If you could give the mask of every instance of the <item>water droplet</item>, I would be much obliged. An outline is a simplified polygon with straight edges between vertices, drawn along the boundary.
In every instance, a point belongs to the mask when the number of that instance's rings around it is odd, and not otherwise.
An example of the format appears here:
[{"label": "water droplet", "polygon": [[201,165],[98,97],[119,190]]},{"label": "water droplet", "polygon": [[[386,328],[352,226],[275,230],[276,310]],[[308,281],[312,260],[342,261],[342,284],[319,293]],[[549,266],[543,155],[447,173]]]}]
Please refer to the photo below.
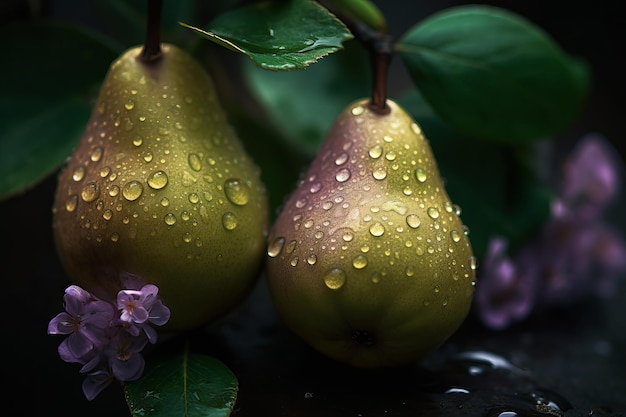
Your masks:
[{"label": "water droplet", "polygon": [[367,259],[365,256],[361,255],[357,255],[353,260],[352,264],[355,269],[362,269],[366,267],[368,263]]},{"label": "water droplet", "polygon": [[396,153],[394,151],[390,150],[390,151],[386,153],[385,158],[390,161],[392,161],[396,159]]},{"label": "water droplet", "polygon": [[371,282],[375,284],[379,283],[381,279],[381,274],[377,272],[376,272],[372,274],[370,280],[371,278]]},{"label": "water droplet", "polygon": [[421,135],[422,133],[421,129],[417,123],[413,122],[410,127],[413,132],[417,135]]},{"label": "water droplet", "polygon": [[383,135],[383,140],[388,143],[392,142],[393,141],[393,137],[386,135],[384,137]]},{"label": "water droplet", "polygon": [[353,240],[354,235],[353,235],[352,231],[348,230],[344,232],[342,238],[345,242],[349,242]]},{"label": "water droplet", "polygon": [[346,277],[345,273],[342,269],[338,268],[333,268],[325,274],[324,279],[325,284],[329,289],[336,290],[340,289],[345,283]]},{"label": "water droplet", "polygon": [[286,252],[288,253],[292,253],[295,249],[297,242],[294,240],[293,240],[289,242],[286,248]]},{"label": "water droplet", "polygon": [[101,178],[105,178],[110,174],[111,170],[109,167],[103,167],[99,172],[99,174]]},{"label": "water droplet", "polygon": [[322,208],[325,210],[329,210],[333,207],[333,203],[331,201],[327,201],[322,204]]},{"label": "water droplet", "polygon": [[348,154],[344,152],[335,159],[335,164],[339,166],[345,164],[348,160],[349,159],[349,155]]},{"label": "water droplet", "polygon": [[450,235],[453,241],[455,242],[459,242],[461,238],[461,237],[460,233],[456,230],[452,230],[450,233]]},{"label": "water droplet", "polygon": [[378,180],[381,180],[387,177],[387,172],[385,168],[383,167],[377,167],[373,172],[373,177]]},{"label": "water droplet", "polygon": [[110,220],[112,218],[113,212],[109,209],[108,209],[104,211],[102,217],[106,220]]},{"label": "water droplet", "polygon": [[411,214],[406,217],[406,222],[410,227],[414,229],[419,227],[421,223],[420,218],[415,214]]},{"label": "water droplet", "polygon": [[383,149],[382,148],[380,145],[376,145],[369,149],[369,156],[374,159],[375,159],[379,158],[382,154]]},{"label": "water droplet", "polygon": [[471,256],[469,260],[470,264],[470,268],[473,270],[476,270],[478,267],[478,258],[475,256]]},{"label": "water droplet", "polygon": [[90,155],[90,159],[94,162],[98,162],[102,157],[103,153],[103,148],[101,147],[97,147],[93,149]]},{"label": "water droplet", "polygon": [[231,212],[226,212],[222,217],[222,224],[226,230],[233,230],[237,227],[238,223],[236,216]]},{"label": "water droplet", "polygon": [[65,204],[65,207],[66,211],[71,212],[73,212],[76,208],[78,201],[78,197],[77,195],[73,195],[69,197]]},{"label": "water droplet", "polygon": [[129,111],[133,109],[135,105],[134,101],[130,100],[128,100],[125,104],[124,106],[126,110],[130,110]]},{"label": "water droplet", "polygon": [[127,200],[132,201],[137,200],[141,195],[143,191],[143,187],[139,181],[134,180],[125,184],[122,190],[122,194]]},{"label": "water droplet", "polygon": [[345,182],[346,181],[350,178],[351,174],[350,170],[346,168],[345,168],[338,171],[335,177],[337,181],[341,182]]},{"label": "water droplet", "polygon": [[153,159],[153,154],[151,152],[147,151],[144,155],[143,158],[145,162],[151,162]]},{"label": "water droplet", "polygon": [[351,109],[351,111],[352,115],[357,116],[358,116],[364,113],[365,109],[365,107],[360,105]]},{"label": "water droplet", "polygon": [[118,186],[114,185],[108,189],[108,192],[109,196],[114,197],[115,197],[118,195],[119,195],[120,190]]},{"label": "water droplet", "polygon": [[95,183],[89,183],[91,184],[87,184],[82,190],[81,193],[81,197],[83,201],[87,202],[91,202],[98,198],[100,194],[99,188],[97,184]]},{"label": "water droplet", "polygon": [[311,193],[316,193],[320,191],[321,187],[321,183],[315,183],[311,185],[310,190]]},{"label": "water droplet", "polygon": [[314,254],[310,254],[307,259],[307,263],[310,265],[314,265],[315,264],[317,260],[317,256]]},{"label": "water droplet", "polygon": [[188,155],[188,163],[191,169],[197,172],[201,170],[202,166],[202,162],[200,157],[196,154],[192,153]]},{"label": "water droplet", "polygon": [[410,277],[414,276],[415,272],[414,267],[412,266],[407,266],[405,270],[405,274],[409,277]]},{"label": "water droplet", "polygon": [[274,258],[279,255],[283,247],[285,242],[285,238],[283,237],[278,237],[273,240],[268,247],[267,252],[268,256]]},{"label": "water droplet", "polygon": [[84,167],[82,166],[78,166],[74,171],[72,177],[73,180],[77,182],[81,181],[84,177],[86,172]]},{"label": "water droplet", "polygon": [[164,217],[164,221],[167,225],[171,226],[175,224],[176,223],[176,219],[175,215],[171,213],[167,213]]},{"label": "water droplet", "polygon": [[224,184],[224,192],[228,200],[232,203],[238,206],[242,206],[247,204],[249,200],[250,196],[250,190],[247,184],[241,180],[236,178],[231,178],[226,180]]},{"label": "water droplet", "polygon": [[164,171],[160,170],[154,172],[148,177],[147,182],[150,187],[156,190],[162,189],[166,186],[168,182],[168,176]]},{"label": "water droplet", "polygon": [[305,200],[299,199],[301,200],[297,200],[295,204],[296,208],[303,208],[305,206],[306,202]]},{"label": "water droplet", "polygon": [[423,183],[427,180],[427,176],[425,172],[422,168],[419,168],[415,170],[415,174],[416,178],[419,182]]},{"label": "water droplet", "polygon": [[427,211],[428,215],[433,219],[435,219],[439,218],[440,213],[436,207],[429,207]]},{"label": "water droplet", "polygon": [[193,204],[197,204],[200,200],[200,198],[198,194],[196,193],[190,193],[188,197],[188,201]]},{"label": "water droplet", "polygon": [[404,206],[403,206],[401,202],[397,201],[389,200],[382,204],[381,208],[385,211],[392,211],[402,215],[406,214],[407,210],[408,209]]},{"label": "water droplet", "polygon": [[377,223],[372,224],[369,229],[370,233],[374,236],[378,237],[383,235],[385,231],[384,227],[381,223],[377,222]]},{"label": "water droplet", "polygon": [[114,232],[114,233],[111,234],[110,238],[112,242],[116,242],[119,241],[119,234]]}]

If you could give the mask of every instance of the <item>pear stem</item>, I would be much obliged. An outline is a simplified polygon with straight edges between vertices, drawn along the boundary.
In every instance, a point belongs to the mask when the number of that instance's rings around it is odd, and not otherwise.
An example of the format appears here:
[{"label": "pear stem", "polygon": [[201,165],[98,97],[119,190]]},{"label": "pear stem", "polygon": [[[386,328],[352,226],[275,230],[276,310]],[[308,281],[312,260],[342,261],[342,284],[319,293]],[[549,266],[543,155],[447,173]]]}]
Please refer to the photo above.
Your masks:
[{"label": "pear stem", "polygon": [[143,48],[139,58],[143,61],[147,63],[158,61],[162,57],[161,42],[161,17],[163,2],[163,0],[149,0],[148,3],[147,28],[146,36]]},{"label": "pear stem", "polygon": [[372,74],[372,92],[369,104],[370,109],[375,112],[381,114],[385,114],[389,113],[390,109],[387,105],[387,88],[389,69],[393,53],[393,49],[392,38],[386,29],[374,30],[362,22],[349,15],[343,15],[339,12],[335,12],[342,22],[344,22],[353,34],[365,47],[369,51]]},{"label": "pear stem", "polygon": [[388,36],[381,36],[375,38],[370,45],[370,57],[373,77],[372,84],[372,94],[369,106],[372,110],[380,114],[387,114],[390,110],[386,103],[387,99],[387,87],[389,68],[391,62],[392,54],[391,42]]}]

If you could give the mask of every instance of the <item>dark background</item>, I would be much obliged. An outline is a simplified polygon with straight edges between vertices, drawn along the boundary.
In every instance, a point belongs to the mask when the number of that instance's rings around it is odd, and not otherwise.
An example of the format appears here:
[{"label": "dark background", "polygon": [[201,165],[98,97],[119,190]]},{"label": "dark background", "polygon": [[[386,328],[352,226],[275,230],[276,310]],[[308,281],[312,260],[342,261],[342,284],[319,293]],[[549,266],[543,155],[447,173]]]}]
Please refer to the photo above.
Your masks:
[{"label": "dark background", "polygon": [[[622,278],[618,293],[606,300],[591,300],[573,308],[542,313],[507,330],[495,333],[484,328],[472,316],[443,347],[419,364],[398,370],[363,372],[345,368],[320,356],[295,338],[276,318],[262,279],[250,298],[228,317],[191,336],[192,345],[224,361],[238,376],[240,388],[234,416],[494,416],[541,416],[537,403],[557,405],[565,416],[626,416],[626,284]],[[120,387],[110,387],[90,403],[82,396],[79,367],[61,362],[56,351],[60,339],[46,335],[47,322],[62,309],[61,296],[68,283],[55,254],[51,231],[51,209],[56,180],[54,174],[30,191],[0,203],[0,216],[4,287],[0,297],[5,317],[1,402],[2,415],[129,416]],[[536,1],[496,1],[483,3],[504,7],[523,15],[546,30],[569,53],[588,61],[595,79],[591,94],[580,118],[559,137],[565,150],[584,134],[595,131],[606,136],[622,157],[625,153],[622,114],[625,91],[621,67],[626,19],[617,10],[618,2],[605,0],[590,2]],[[391,24],[392,35],[399,36],[413,24],[433,12],[462,2],[447,1],[413,2],[395,0],[377,2]],[[0,5],[0,24],[24,16],[26,1],[3,1]],[[46,12],[56,16],[78,18],[67,2],[43,2]],[[623,197],[609,212],[609,218],[626,231],[623,214],[626,207]],[[396,59],[391,93],[400,90],[408,78]],[[502,358],[509,367],[498,367],[475,352],[484,351]],[[178,348],[175,339],[160,347],[161,351]],[[470,351],[470,358],[457,355]]]}]

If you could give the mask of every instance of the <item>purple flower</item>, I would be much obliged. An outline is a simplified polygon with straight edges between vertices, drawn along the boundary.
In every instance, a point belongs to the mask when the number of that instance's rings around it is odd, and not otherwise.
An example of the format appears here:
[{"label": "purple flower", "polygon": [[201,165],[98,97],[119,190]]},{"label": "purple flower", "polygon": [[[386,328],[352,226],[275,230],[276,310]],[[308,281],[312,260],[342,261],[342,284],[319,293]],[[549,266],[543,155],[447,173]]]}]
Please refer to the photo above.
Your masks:
[{"label": "purple flower", "polygon": [[545,228],[540,261],[542,265],[541,288],[541,303],[547,305],[567,305],[590,295],[609,296],[616,287],[617,279],[626,268],[626,246],[621,236],[614,230],[601,221],[585,223],[572,219],[554,219]]},{"label": "purple flower", "polygon": [[66,312],[60,313],[49,322],[48,329],[48,334],[60,334],[69,336],[59,345],[59,353],[66,362],[82,362],[82,358],[90,352],[99,341],[103,332],[108,326],[115,313],[113,307],[110,303],[98,300],[78,286],[72,285],[65,290],[64,300]]},{"label": "purple flower", "polygon": [[114,378],[111,373],[104,369],[100,369],[87,375],[83,382],[82,386],[83,392],[86,398],[91,401],[101,392],[108,386],[113,382]]},{"label": "purple flower", "polygon": [[66,311],[59,314],[50,321],[48,327],[48,334],[58,334],[66,336],[59,346],[58,351],[62,360],[82,364],[81,373],[88,373],[83,383],[83,391],[87,399],[93,399],[114,380],[124,382],[138,379],[143,373],[145,365],[144,359],[140,353],[148,342],[157,343],[157,333],[153,325],[164,325],[170,319],[170,311],[161,301],[158,296],[158,287],[151,284],[144,285],[140,277],[130,274],[122,278],[132,287],[119,291],[116,304],[101,300],[78,286],[72,285],[66,289],[64,299]]},{"label": "purple flower", "polygon": [[151,343],[156,343],[156,333],[153,328],[145,323],[147,322],[158,325],[163,325],[170,319],[170,310],[162,303],[158,297],[158,289],[155,285],[147,284],[142,287],[141,290],[123,290],[119,291],[117,299],[117,307],[122,311],[120,319],[127,324],[127,329],[131,334],[136,335],[142,330],[146,333]]},{"label": "purple flower", "polygon": [[618,172],[620,168],[608,144],[599,135],[587,135],[581,141],[564,164],[559,192],[552,206],[552,214],[538,235],[510,257],[506,254],[507,241],[500,237],[492,237],[479,271],[477,282],[476,307],[481,321],[487,326],[494,329],[502,329],[528,316],[535,308],[569,305],[591,295],[609,296],[616,287],[617,279],[626,269],[626,244],[621,234],[605,223],[602,217],[603,212],[619,192]]},{"label": "purple flower", "polygon": [[581,220],[596,220],[609,203],[614,199],[620,189],[619,176],[620,165],[614,156],[615,152],[602,136],[594,134],[588,134],[582,138],[563,165],[561,185],[559,197],[555,203],[554,214],[558,217],[569,214],[574,215]]},{"label": "purple flower", "polygon": [[481,275],[477,285],[476,300],[481,321],[487,326],[495,330],[505,328],[516,322],[520,321],[528,316],[534,306],[535,300],[536,274],[533,256],[529,251],[522,252],[515,261],[506,255],[507,241],[501,237],[494,237],[489,242],[487,251],[481,266]]},{"label": "purple flower", "polygon": [[127,332],[116,332],[104,349],[104,355],[108,362],[108,367],[115,378],[120,381],[130,381],[138,379],[143,372],[145,364],[144,360],[140,353],[147,343],[147,337],[136,337],[131,335]]}]

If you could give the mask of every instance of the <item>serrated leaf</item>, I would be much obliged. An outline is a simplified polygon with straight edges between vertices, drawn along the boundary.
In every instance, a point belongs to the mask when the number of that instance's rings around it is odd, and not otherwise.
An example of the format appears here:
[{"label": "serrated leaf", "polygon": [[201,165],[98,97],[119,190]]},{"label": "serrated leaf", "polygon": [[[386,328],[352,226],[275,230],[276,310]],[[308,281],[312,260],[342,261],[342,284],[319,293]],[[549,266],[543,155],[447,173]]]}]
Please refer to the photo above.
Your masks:
[{"label": "serrated leaf", "polygon": [[160,362],[148,369],[140,379],[125,386],[125,396],[133,417],[226,417],[231,414],[237,398],[238,384],[236,377],[229,368],[220,361],[212,357],[198,354],[190,354],[186,352],[178,356]]},{"label": "serrated leaf", "polygon": [[401,38],[396,47],[417,86],[440,117],[448,123],[472,136],[493,141],[514,143],[531,141],[554,134],[566,127],[578,115],[588,91],[590,75],[587,66],[568,55],[541,29],[520,16],[500,8],[485,6],[460,6],[442,11],[415,25]]},{"label": "serrated leaf", "polygon": [[334,120],[344,107],[357,98],[367,96],[370,88],[368,73],[359,69],[368,66],[367,57],[358,45],[346,47],[343,51],[327,58],[322,62],[303,71],[287,73],[278,73],[262,70],[250,64],[242,66],[246,81],[252,92],[266,110],[270,120],[283,132],[290,145],[300,153],[309,158],[314,156]]},{"label": "serrated leaf", "polygon": [[190,29],[205,38],[228,48],[246,55],[258,66],[268,70],[281,71],[303,69],[316,62],[320,59],[342,48],[342,42],[354,38],[346,26],[327,10],[314,1],[306,0],[289,0],[287,1],[270,1],[256,2],[221,14],[210,23],[206,30],[183,23],[181,25]]},{"label": "serrated leaf", "polygon": [[60,166],[69,155],[80,137],[89,116],[94,89],[99,85],[111,62],[119,52],[120,48],[106,40],[78,27],[50,22],[41,22],[0,27],[0,38],[4,39],[3,53],[12,58],[3,62],[3,75],[0,79],[0,177],[0,199],[8,198],[33,186]]}]

